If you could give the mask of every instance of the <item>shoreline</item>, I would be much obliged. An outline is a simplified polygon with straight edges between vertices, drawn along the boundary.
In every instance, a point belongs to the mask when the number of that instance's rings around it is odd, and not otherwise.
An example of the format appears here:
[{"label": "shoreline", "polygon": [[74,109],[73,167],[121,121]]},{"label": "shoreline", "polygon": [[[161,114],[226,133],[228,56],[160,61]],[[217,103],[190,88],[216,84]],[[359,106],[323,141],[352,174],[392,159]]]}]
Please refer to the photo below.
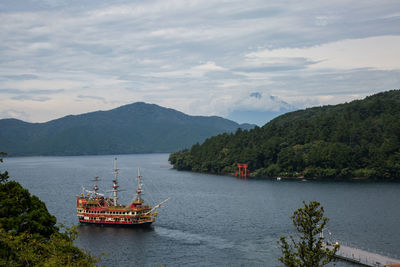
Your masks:
[{"label": "shoreline", "polygon": [[316,177],[307,177],[300,176],[298,177],[280,176],[269,177],[265,176],[252,176],[251,174],[245,178],[241,178],[235,175],[235,173],[226,173],[220,174],[208,172],[197,172],[189,170],[179,170],[172,167],[170,168],[179,171],[184,171],[194,173],[208,174],[213,175],[226,176],[235,177],[239,179],[244,179],[265,180],[288,181],[299,181],[303,182],[310,181],[334,181],[341,182],[345,181],[358,182],[400,182],[400,180],[396,180],[395,178],[386,179],[378,178],[358,177],[338,178]]}]

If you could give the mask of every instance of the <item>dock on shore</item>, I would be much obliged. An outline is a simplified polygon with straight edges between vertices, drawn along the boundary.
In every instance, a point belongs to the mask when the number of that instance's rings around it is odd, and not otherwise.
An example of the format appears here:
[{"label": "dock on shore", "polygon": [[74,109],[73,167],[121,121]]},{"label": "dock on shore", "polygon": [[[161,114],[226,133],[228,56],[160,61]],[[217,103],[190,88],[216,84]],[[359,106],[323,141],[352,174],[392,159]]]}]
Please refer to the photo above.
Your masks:
[{"label": "dock on shore", "polygon": [[[340,259],[365,266],[382,267],[386,266],[391,267],[400,266],[400,260],[398,259],[390,258],[390,257],[367,251],[360,249],[347,246],[340,244],[340,247],[335,256],[336,258]],[[328,248],[333,249],[332,245],[327,245]]]}]

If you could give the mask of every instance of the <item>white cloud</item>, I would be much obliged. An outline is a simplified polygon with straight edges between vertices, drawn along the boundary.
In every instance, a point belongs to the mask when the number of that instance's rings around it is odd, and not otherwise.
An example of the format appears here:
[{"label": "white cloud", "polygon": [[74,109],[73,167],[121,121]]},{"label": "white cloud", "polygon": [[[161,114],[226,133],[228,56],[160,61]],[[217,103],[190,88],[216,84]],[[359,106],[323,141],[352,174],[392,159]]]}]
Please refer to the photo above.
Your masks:
[{"label": "white cloud", "polygon": [[[0,15],[0,89],[19,90],[26,94],[2,94],[0,101],[0,115],[6,110],[20,110],[30,115],[30,120],[42,121],[64,115],[110,108],[136,101],[144,101],[174,108],[190,114],[203,115],[226,115],[233,106],[276,109],[271,103],[252,102],[246,98],[252,92],[261,92],[265,95],[275,95],[288,102],[304,106],[332,103],[348,99],[398,87],[399,73],[400,22],[400,7],[397,1],[383,0],[353,1],[350,6],[347,0],[325,1],[272,2],[259,0],[235,1],[199,0],[193,1],[165,0],[137,1],[54,1],[4,1]],[[43,94],[44,90],[61,90],[58,94]]]},{"label": "white cloud", "polygon": [[348,39],[316,46],[304,48],[287,48],[270,50],[268,49],[261,51],[250,53],[246,56],[253,61],[261,63],[267,61],[271,62],[292,60],[298,58],[304,58],[317,63],[310,65],[309,69],[346,69],[369,68],[384,70],[400,69],[400,48],[400,36],[379,36],[360,39]]},{"label": "white cloud", "polygon": [[7,81],[0,84],[4,88],[17,88],[21,90],[30,90],[34,89],[47,90],[58,90],[64,88],[71,88],[69,89],[83,87],[84,83],[78,81],[70,80],[44,80],[34,79],[34,80],[12,81]]},{"label": "white cloud", "polygon": [[30,119],[30,117],[28,113],[20,110],[14,109],[4,109],[0,111],[0,118],[17,118],[22,120],[29,121]]},{"label": "white cloud", "polygon": [[213,62],[210,61],[205,63],[194,67],[193,69],[204,71],[213,71],[226,70],[226,69],[220,66],[218,66]]}]

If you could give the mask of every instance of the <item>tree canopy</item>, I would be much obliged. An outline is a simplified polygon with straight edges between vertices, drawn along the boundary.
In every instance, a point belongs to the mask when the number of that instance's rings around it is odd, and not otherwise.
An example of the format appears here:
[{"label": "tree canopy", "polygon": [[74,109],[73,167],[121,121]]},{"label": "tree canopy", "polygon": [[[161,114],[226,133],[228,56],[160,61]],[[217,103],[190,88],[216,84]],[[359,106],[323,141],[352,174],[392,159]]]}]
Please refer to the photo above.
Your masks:
[{"label": "tree canopy", "polygon": [[[16,181],[8,181],[8,172],[0,173],[1,178],[0,185],[0,266],[93,266],[100,259],[94,257],[75,246],[72,242],[76,239],[77,233],[75,228],[66,228],[61,231],[56,225],[56,218],[48,212],[45,203],[41,201],[38,197],[32,195]],[[0,156],[0,163],[2,159]]]},{"label": "tree canopy", "polygon": [[48,237],[59,229],[55,226],[56,218],[49,213],[44,203],[37,196],[31,196],[28,190],[23,188],[18,182],[11,181],[0,185],[0,225],[6,232],[10,232],[18,234],[25,232],[35,235],[36,234],[46,237]]},{"label": "tree canopy", "polygon": [[400,179],[400,90],[392,90],[340,105],[317,107],[292,112],[279,116],[262,127],[256,127],[250,130],[238,130],[234,133],[221,134],[208,139],[202,144],[196,144],[189,149],[176,152],[171,154],[169,160],[175,169],[222,174],[234,173],[237,167],[237,163],[247,163],[249,169],[254,176],[271,177],[298,177],[341,178],[360,177],[382,179]]},{"label": "tree canopy", "polygon": [[324,239],[322,234],[328,220],[329,219],[323,216],[324,210],[320,203],[312,200],[308,205],[303,201],[304,207],[295,211],[292,217],[293,223],[297,231],[298,237],[296,240],[293,236],[290,236],[291,243],[287,242],[285,237],[281,237],[278,243],[282,250],[283,256],[278,259],[287,267],[317,267],[325,265],[331,261],[339,247],[339,244],[334,245],[332,250],[325,246]]},{"label": "tree canopy", "polygon": [[[9,178],[8,173],[6,170],[4,173],[0,172],[0,183],[5,183],[8,179]],[[8,155],[4,152],[0,152],[0,163],[4,162],[3,161],[3,158],[1,157]]]}]

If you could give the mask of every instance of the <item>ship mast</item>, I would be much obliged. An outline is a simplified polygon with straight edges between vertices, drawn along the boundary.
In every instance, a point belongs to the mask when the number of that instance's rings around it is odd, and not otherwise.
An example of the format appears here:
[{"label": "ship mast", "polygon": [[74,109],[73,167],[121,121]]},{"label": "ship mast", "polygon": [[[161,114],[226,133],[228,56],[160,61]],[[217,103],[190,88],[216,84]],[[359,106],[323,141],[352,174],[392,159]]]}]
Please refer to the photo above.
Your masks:
[{"label": "ship mast", "polygon": [[142,187],[141,181],[141,177],[142,177],[140,173],[140,167],[138,167],[138,173],[137,177],[138,185],[136,192],[136,201],[138,202],[142,202],[141,196],[142,190],[141,185]]},{"label": "ship mast", "polygon": [[118,198],[117,194],[119,185],[118,184],[118,173],[119,169],[117,167],[117,158],[115,158],[114,161],[114,173],[113,188],[112,192],[113,194],[113,202],[114,206],[117,206],[118,202]]},{"label": "ship mast", "polygon": [[99,189],[98,185],[98,181],[100,181],[99,176],[96,176],[92,181],[96,182],[95,183],[93,187],[94,192],[94,196],[97,197],[97,195],[102,195],[97,192]]},{"label": "ship mast", "polygon": [[95,182],[93,187],[93,191],[83,189],[85,188],[83,187],[82,186],[83,191],[85,191],[90,194],[91,194],[91,198],[95,198],[99,196],[104,196],[103,194],[99,193],[98,192],[99,188],[98,185],[98,181],[102,181],[101,180],[97,175],[93,180],[90,180]]}]

